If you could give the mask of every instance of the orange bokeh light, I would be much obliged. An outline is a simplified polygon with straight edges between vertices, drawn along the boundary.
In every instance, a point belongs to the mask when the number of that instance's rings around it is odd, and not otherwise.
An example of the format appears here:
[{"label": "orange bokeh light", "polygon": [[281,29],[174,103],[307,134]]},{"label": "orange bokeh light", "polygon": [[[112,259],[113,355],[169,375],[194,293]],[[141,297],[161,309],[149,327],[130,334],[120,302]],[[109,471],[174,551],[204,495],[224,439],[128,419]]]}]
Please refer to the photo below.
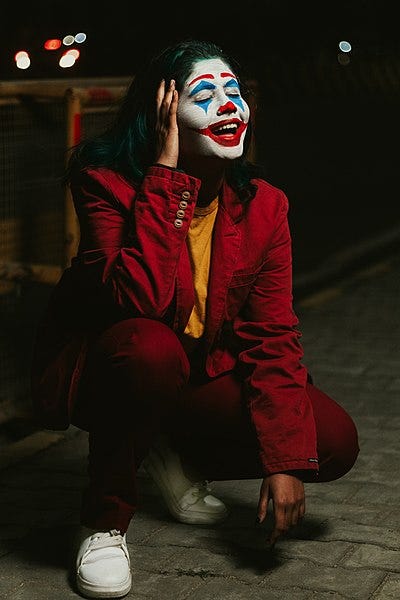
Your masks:
[{"label": "orange bokeh light", "polygon": [[47,50],[56,50],[60,48],[62,43],[60,39],[47,39],[44,44],[44,48]]}]

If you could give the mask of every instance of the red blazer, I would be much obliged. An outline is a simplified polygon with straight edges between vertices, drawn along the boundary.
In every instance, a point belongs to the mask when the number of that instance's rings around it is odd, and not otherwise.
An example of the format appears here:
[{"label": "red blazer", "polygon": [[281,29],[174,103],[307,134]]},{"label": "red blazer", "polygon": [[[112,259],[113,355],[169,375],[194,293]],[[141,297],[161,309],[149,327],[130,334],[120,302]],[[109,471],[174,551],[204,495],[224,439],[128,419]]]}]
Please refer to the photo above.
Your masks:
[{"label": "red blazer", "polygon": [[[121,176],[107,169],[89,170],[72,184],[72,194],[81,229],[81,239],[78,253],[53,290],[45,317],[38,330],[32,365],[32,397],[35,411],[43,426],[53,429],[66,429],[70,423],[88,345],[92,336],[115,321],[136,316],[144,316],[165,322],[178,334],[183,333],[194,303],[191,268],[185,240],[196,202],[201,181],[182,172],[155,166],[149,169],[140,189],[136,189]],[[291,241],[287,218],[288,202],[284,193],[263,180],[255,180],[258,190],[248,205],[243,205],[229,186],[224,184],[214,229],[206,323],[204,336],[205,368],[211,378],[236,368],[241,373],[248,405],[260,444],[260,456],[266,473],[298,469],[317,469],[316,431],[311,404],[306,391],[307,370],[301,361],[303,353],[299,340],[298,320],[292,309]],[[176,223],[176,213],[182,200],[184,209],[183,223]]]}]

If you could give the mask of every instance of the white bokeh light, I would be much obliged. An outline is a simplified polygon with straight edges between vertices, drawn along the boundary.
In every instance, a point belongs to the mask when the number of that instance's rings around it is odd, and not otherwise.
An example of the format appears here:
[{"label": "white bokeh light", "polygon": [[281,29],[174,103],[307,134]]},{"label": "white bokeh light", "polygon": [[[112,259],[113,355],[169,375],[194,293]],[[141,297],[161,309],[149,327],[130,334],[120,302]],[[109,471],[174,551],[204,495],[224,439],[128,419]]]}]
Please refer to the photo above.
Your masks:
[{"label": "white bokeh light", "polygon": [[352,49],[350,42],[343,40],[339,42],[339,49],[343,52],[347,53],[351,51]]},{"label": "white bokeh light", "polygon": [[29,68],[31,63],[29,55],[26,51],[20,51],[15,54],[15,60],[17,68],[23,70]]},{"label": "white bokeh light", "polygon": [[85,41],[87,37],[85,33],[81,32],[75,35],[75,39],[74,37],[76,43],[81,43],[85,42]]},{"label": "white bokeh light", "polygon": [[59,66],[62,68],[67,68],[71,67],[75,64],[76,60],[74,55],[68,52],[61,57],[59,61]]},{"label": "white bokeh light", "polygon": [[64,45],[68,46],[73,44],[75,40],[75,37],[72,35],[66,35],[62,40]]}]

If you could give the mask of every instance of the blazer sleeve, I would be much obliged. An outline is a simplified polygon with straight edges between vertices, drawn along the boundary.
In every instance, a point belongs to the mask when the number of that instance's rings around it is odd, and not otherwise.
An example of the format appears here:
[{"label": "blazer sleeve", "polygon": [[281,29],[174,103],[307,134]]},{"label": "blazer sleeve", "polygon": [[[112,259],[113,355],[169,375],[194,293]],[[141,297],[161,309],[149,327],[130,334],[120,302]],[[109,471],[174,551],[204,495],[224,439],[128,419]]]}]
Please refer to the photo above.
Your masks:
[{"label": "blazer sleeve", "polygon": [[301,362],[303,351],[299,341],[301,336],[297,328],[299,321],[292,308],[292,266],[291,237],[287,218],[288,200],[281,191],[275,217],[275,226],[265,261],[253,285],[245,305],[234,324],[235,331],[240,340],[239,368],[244,371],[245,391],[251,416],[260,445],[260,457],[266,474],[296,470],[318,470],[315,425],[311,403],[306,391],[307,370]]},{"label": "blazer sleeve", "polygon": [[120,177],[111,171],[102,169],[84,172],[71,186],[73,199],[80,226],[81,236],[79,250],[73,266],[80,272],[83,296],[93,298],[94,302],[115,306],[133,316],[144,316],[161,319],[172,302],[179,258],[193,214],[200,181],[181,172],[154,165],[148,171],[140,188],[136,190]]}]

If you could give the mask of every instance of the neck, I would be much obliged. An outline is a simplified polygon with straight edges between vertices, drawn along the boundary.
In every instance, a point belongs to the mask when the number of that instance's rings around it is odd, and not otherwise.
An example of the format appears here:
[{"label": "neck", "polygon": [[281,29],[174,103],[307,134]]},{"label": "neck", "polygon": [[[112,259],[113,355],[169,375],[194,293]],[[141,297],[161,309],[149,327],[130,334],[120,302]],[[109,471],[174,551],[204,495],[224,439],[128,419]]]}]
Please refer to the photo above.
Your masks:
[{"label": "neck", "polygon": [[201,180],[201,186],[199,192],[197,204],[199,206],[208,206],[216,197],[219,194],[224,181],[225,173],[225,161],[212,157],[202,157],[201,160],[196,160],[186,159],[182,160],[180,166],[186,173],[195,177]]}]

